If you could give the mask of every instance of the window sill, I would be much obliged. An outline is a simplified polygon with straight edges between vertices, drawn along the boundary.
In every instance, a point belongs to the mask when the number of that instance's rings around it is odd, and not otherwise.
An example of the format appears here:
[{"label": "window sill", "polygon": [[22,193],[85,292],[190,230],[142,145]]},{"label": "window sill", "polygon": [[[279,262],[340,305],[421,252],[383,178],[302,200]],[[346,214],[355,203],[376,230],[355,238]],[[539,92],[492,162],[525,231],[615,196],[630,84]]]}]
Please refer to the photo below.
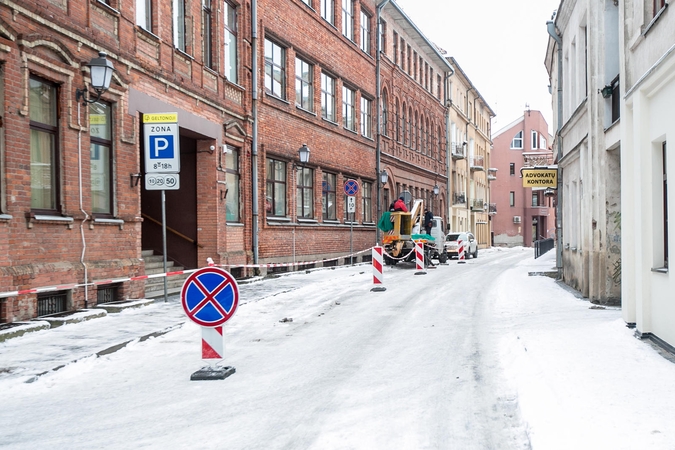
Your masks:
[{"label": "window sill", "polygon": [[160,40],[160,37],[155,34],[151,31],[146,29],[139,25],[136,25],[136,30],[147,37],[151,38],[155,40],[156,40],[158,44]]},{"label": "window sill", "polygon": [[101,0],[95,0],[95,4],[100,7],[117,16],[121,15],[120,14],[120,11],[112,7]]},{"label": "window sill", "polygon": [[277,222],[281,223],[283,222],[290,223],[290,219],[289,217],[281,216],[267,216],[267,218],[266,218],[268,222]]},{"label": "window sill", "polygon": [[226,226],[231,227],[244,227],[244,224],[239,222],[226,222]]},{"label": "window sill", "polygon": [[355,130],[353,130],[343,126],[343,128],[344,130],[354,134],[357,135],[358,135],[358,132]]},{"label": "window sill", "polygon": [[323,117],[322,116],[323,121],[324,121],[332,125],[336,126],[340,125],[338,123],[327,118]]},{"label": "window sill", "polygon": [[652,29],[655,24],[665,12],[667,9],[669,4],[665,3],[664,7],[661,8],[656,14],[653,18],[645,27],[641,35],[646,37],[646,36],[648,32]]},{"label": "window sill", "polygon": [[0,214],[0,221],[8,221],[12,219],[14,217],[8,214]]},{"label": "window sill", "polygon": [[319,222],[315,219],[299,218],[298,217],[297,222],[300,224],[316,224]]},{"label": "window sill", "polygon": [[96,224],[107,224],[120,225],[124,224],[124,220],[120,219],[106,218],[94,218],[93,221]]},{"label": "window sill", "polygon": [[665,273],[667,274],[669,272],[668,267],[661,267],[657,268],[652,268],[651,271],[657,273]]},{"label": "window sill", "polygon": [[265,97],[273,99],[283,103],[287,105],[290,105],[290,102],[270,92],[265,91]]},{"label": "window sill", "polygon": [[306,109],[301,106],[296,104],[296,109],[305,113],[313,116],[316,117],[317,115],[316,113],[310,110]]},{"label": "window sill", "polygon": [[340,221],[336,219],[324,219],[323,222],[324,224],[333,225],[339,225],[340,223]]},{"label": "window sill", "polygon": [[187,53],[181,49],[176,47],[174,47],[175,52],[181,56],[188,59],[193,61],[195,60],[194,56],[191,55]]},{"label": "window sill", "polygon": [[41,214],[29,214],[27,218],[27,228],[32,229],[34,223],[44,223],[46,224],[51,223],[66,224],[68,229],[72,229],[74,220],[72,217],[57,216],[53,215]]}]

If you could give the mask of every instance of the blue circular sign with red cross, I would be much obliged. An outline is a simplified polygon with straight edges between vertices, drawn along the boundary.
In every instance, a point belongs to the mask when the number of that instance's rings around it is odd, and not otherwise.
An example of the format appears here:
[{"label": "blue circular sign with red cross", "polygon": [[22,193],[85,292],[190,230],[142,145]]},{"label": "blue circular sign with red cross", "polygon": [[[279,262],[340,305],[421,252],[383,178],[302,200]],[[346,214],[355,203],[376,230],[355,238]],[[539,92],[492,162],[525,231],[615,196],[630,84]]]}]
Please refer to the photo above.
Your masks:
[{"label": "blue circular sign with red cross", "polygon": [[181,292],[181,300],[183,308],[189,318],[199,325],[206,327],[213,327],[220,326],[233,316],[238,306],[239,292],[236,280],[225,270],[215,267],[207,267],[198,270],[189,276],[184,283]]},{"label": "blue circular sign with red cross", "polygon": [[345,182],[344,186],[344,190],[345,194],[349,196],[353,196],[356,195],[359,189],[359,185],[357,181],[352,179],[350,179]]}]

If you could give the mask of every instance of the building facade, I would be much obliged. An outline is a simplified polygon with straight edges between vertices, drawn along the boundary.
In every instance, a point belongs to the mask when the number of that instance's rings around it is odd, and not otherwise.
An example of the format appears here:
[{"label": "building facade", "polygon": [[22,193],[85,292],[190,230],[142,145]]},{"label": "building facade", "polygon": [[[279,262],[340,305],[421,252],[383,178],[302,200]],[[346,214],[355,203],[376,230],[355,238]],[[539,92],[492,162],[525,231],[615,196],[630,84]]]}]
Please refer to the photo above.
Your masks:
[{"label": "building facade", "polygon": [[619,5],[614,0],[584,1],[562,1],[555,17],[549,23],[549,43],[545,61],[551,81],[555,130],[554,149],[559,170],[558,200],[559,204],[558,266],[564,281],[595,303],[617,304],[621,296],[621,244],[622,240],[621,207],[621,147],[619,98],[620,94],[619,71]]},{"label": "building facade", "polygon": [[493,242],[494,246],[520,246],[531,247],[536,240],[555,237],[555,195],[553,189],[524,187],[521,169],[539,166],[553,167],[554,157],[551,147],[552,141],[548,131],[548,126],[541,112],[528,110],[520,118],[493,134],[492,162],[500,176],[491,183],[491,197],[496,206],[497,215],[492,216]]},{"label": "building facade", "polygon": [[448,219],[448,166],[446,120],[446,79],[452,68],[434,44],[429,42],[394,1],[386,3],[381,12],[382,52],[380,56],[381,112],[381,133],[379,140],[381,159],[380,168],[388,173],[387,183],[382,186],[382,204],[384,209],[402,193],[409,192],[411,199],[422,199],[434,214],[443,218],[446,224]]},{"label": "building facade", "polygon": [[478,241],[479,248],[486,248],[492,245],[491,217],[496,211],[491,203],[490,190],[490,183],[496,179],[497,172],[491,164],[491,121],[495,114],[454,58],[450,57],[449,61],[456,70],[448,79],[449,101],[448,122],[449,150],[451,157],[451,174],[450,183],[451,189],[450,216],[451,231],[471,231]]},{"label": "building facade", "polygon": [[675,209],[675,197],[672,193],[675,165],[674,149],[675,123],[672,118],[672,106],[675,101],[675,13],[672,9],[672,2],[661,0],[627,0],[620,3],[618,10],[620,60],[619,91],[612,91],[611,102],[620,104],[620,132],[622,159],[621,171],[622,251],[621,256],[622,308],[624,320],[630,325],[634,325],[638,336],[651,338],[672,350],[675,346],[675,309],[673,303],[675,288],[675,277],[669,271],[675,232],[672,216]]}]

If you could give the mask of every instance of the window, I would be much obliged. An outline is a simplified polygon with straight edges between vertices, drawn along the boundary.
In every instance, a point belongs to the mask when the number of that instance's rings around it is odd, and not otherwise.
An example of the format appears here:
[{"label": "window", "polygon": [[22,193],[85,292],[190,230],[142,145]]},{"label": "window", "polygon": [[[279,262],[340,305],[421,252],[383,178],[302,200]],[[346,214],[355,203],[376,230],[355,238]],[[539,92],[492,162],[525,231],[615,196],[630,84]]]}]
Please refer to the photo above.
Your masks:
[{"label": "window", "polygon": [[285,162],[267,158],[267,171],[266,194],[265,202],[266,210],[268,216],[286,216],[286,164]]},{"label": "window", "polygon": [[267,93],[285,99],[286,78],[285,71],[285,49],[270,40],[265,39],[265,89]]},{"label": "window", "polygon": [[398,33],[394,31],[393,34],[393,41],[392,39],[393,45],[393,60],[395,65],[399,65],[399,58],[398,51],[399,47],[398,40]]},{"label": "window", "polygon": [[342,0],[342,32],[344,36],[353,41],[354,39],[354,24],[353,11],[354,7],[353,4],[353,0]]},{"label": "window", "polygon": [[372,184],[368,182],[362,182],[362,221],[365,223],[373,223],[372,210]]},{"label": "window", "polygon": [[366,137],[371,138],[372,136],[372,101],[366,98],[361,97],[361,134]]},{"label": "window", "polygon": [[151,0],[136,0],[136,25],[148,31],[152,32],[152,9]]},{"label": "window", "polygon": [[296,58],[295,70],[296,72],[296,105],[308,111],[313,111],[313,66],[300,58]]},{"label": "window", "polygon": [[442,81],[441,75],[437,75],[437,90],[436,95],[439,100],[440,100],[441,96],[441,79]]},{"label": "window", "polygon": [[333,0],[321,0],[321,17],[328,22],[334,26],[334,5]]},{"label": "window", "polygon": [[401,113],[399,100],[397,97],[396,101],[394,115],[394,121],[396,141],[401,143],[401,125],[402,121],[399,118],[401,117]]},{"label": "window", "polygon": [[406,47],[405,40],[401,36],[400,43],[400,66],[403,71],[405,71],[406,51]]},{"label": "window", "polygon": [[90,159],[91,191],[92,213],[112,216],[113,212],[112,141],[111,107],[104,102],[89,103],[90,127]]},{"label": "window", "polygon": [[344,128],[352,131],[356,131],[355,116],[355,91],[343,86],[342,92],[343,112],[343,124]]},{"label": "window", "polygon": [[49,212],[56,212],[58,208],[57,203],[59,183],[59,166],[57,98],[57,87],[43,80],[30,77],[30,105],[29,109],[30,121],[30,133],[31,157],[30,161],[31,173],[31,209]]},{"label": "window", "polygon": [[185,0],[173,0],[173,30],[174,46],[185,53],[187,50],[187,31],[185,9]]},{"label": "window", "polygon": [[323,118],[332,122],[336,122],[335,105],[335,79],[323,73],[321,75],[321,100],[322,116]]},{"label": "window", "polygon": [[239,149],[227,145],[227,151],[225,157],[225,167],[227,188],[226,201],[226,221],[231,222],[240,222],[240,183],[239,160]]},{"label": "window", "polygon": [[[656,256],[655,266],[659,267],[668,268],[669,239],[668,238],[668,197],[667,174],[667,153],[666,142],[663,142],[656,156],[657,159],[655,171],[659,171],[657,180],[654,184],[654,197],[657,202],[660,196],[662,205],[661,218],[655,217],[654,243],[655,247],[655,258]],[[662,264],[659,260],[659,254],[662,254]],[[662,252],[657,247],[662,244]],[[657,241],[662,235],[661,244]]]},{"label": "window", "polygon": [[523,147],[523,132],[519,131],[512,140],[510,148],[513,149],[522,149]]},{"label": "window", "polygon": [[386,54],[387,52],[387,25],[385,21],[381,19],[380,18],[379,35],[379,47],[380,51]]},{"label": "window", "polygon": [[313,170],[305,167],[299,167],[297,170],[297,218],[313,218]]},{"label": "window", "polygon": [[534,191],[532,191],[532,201],[531,206],[535,207],[539,206],[539,193]]},{"label": "window", "polygon": [[336,174],[323,173],[322,192],[322,211],[324,220],[336,220]]},{"label": "window", "polygon": [[403,145],[406,146],[408,145],[408,125],[407,112],[405,103],[404,102],[403,106],[401,118],[401,122],[402,136]]},{"label": "window", "polygon": [[371,54],[371,25],[370,16],[363,11],[361,11],[360,18],[361,35],[360,38],[361,39],[360,46],[361,50],[368,54]]},{"label": "window", "polygon": [[213,42],[212,25],[212,11],[211,0],[202,0],[202,33],[203,31],[202,41],[203,61],[205,66],[214,69],[212,53]]},{"label": "window", "polygon": [[[226,78],[233,83],[238,83],[237,44],[237,15],[236,8],[227,2],[225,2],[224,19],[224,69]],[[284,66],[283,61],[283,50],[282,48],[281,63],[282,70]]]},{"label": "window", "polygon": [[547,144],[547,142],[545,138],[541,135],[539,137],[539,144],[541,149],[548,149]]},{"label": "window", "polygon": [[407,49],[407,53],[406,51],[407,57],[407,64],[406,62],[407,71],[408,75],[411,75],[412,63],[411,65],[412,59],[412,53],[410,45],[407,45],[406,43]]},{"label": "window", "polygon": [[538,149],[538,135],[537,131],[533,130],[531,132],[531,148],[534,149]]},{"label": "window", "polygon": [[514,191],[510,191],[509,196],[509,203],[511,207],[514,207],[515,205],[515,193]]},{"label": "window", "polygon": [[516,175],[515,174],[515,163],[510,163],[509,166],[509,174],[512,176]]},{"label": "window", "polygon": [[385,91],[381,98],[381,105],[382,110],[381,123],[381,132],[384,136],[388,136],[389,114],[388,97]]}]

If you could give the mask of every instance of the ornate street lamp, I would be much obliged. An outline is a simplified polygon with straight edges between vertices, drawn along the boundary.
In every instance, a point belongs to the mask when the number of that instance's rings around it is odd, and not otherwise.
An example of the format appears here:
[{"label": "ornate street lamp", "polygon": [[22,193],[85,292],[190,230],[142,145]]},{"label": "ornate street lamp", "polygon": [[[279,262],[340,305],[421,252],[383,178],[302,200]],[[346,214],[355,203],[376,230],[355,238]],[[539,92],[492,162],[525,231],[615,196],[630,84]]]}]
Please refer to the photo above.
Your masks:
[{"label": "ornate street lamp", "polygon": [[84,104],[97,102],[105,91],[109,89],[113,73],[115,69],[111,61],[107,59],[107,54],[104,52],[99,52],[99,57],[91,60],[89,64],[85,64],[90,68],[91,87],[96,91],[96,98],[92,99],[88,98],[89,93],[87,88],[81,89],[76,89],[76,100],[78,101],[82,100]]}]

